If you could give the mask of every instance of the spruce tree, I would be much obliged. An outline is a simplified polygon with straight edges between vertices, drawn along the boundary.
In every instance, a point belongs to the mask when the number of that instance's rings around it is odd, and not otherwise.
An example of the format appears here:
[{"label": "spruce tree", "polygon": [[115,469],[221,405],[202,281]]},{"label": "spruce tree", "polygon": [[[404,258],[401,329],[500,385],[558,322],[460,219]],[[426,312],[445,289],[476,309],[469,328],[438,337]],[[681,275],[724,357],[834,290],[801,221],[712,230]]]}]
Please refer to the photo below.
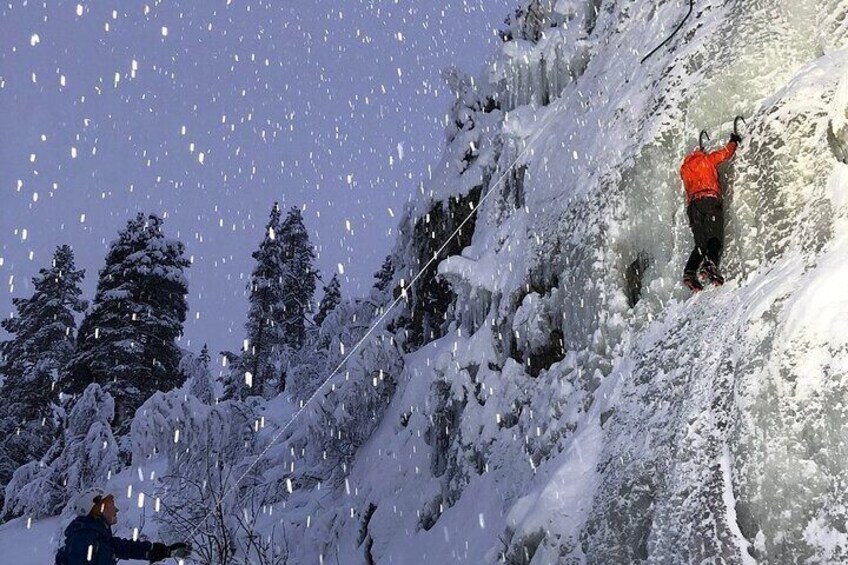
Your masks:
[{"label": "spruce tree", "polygon": [[276,378],[275,360],[285,342],[285,291],[284,280],[286,273],[284,264],[285,256],[279,205],[276,202],[272,208],[270,218],[265,230],[265,235],[259,247],[252,255],[256,262],[250,281],[249,307],[246,326],[246,346],[236,363],[232,364],[230,373],[239,384],[231,383],[227,391],[227,396],[243,397],[246,391],[235,393],[245,381],[245,374],[249,372],[254,394],[262,393],[266,383]]},{"label": "spruce tree", "polygon": [[188,381],[188,392],[205,404],[210,405],[214,404],[214,386],[210,368],[211,358],[208,350],[208,346],[205,343],[202,349],[200,355],[196,357],[192,354],[187,354],[183,359],[181,363],[181,370]]},{"label": "spruce tree", "polygon": [[307,315],[312,311],[312,301],[315,291],[317,274],[314,268],[315,253],[309,239],[300,210],[292,207],[282,227],[282,238],[284,242],[285,258],[285,275],[283,280],[285,313],[284,320],[284,328],[285,344],[296,350],[302,347],[306,338]]},{"label": "spruce tree", "polygon": [[324,293],[317,313],[314,320],[316,325],[319,326],[323,323],[327,316],[341,301],[341,291],[338,277],[335,273],[329,284],[324,287]]},{"label": "spruce tree", "polygon": [[392,258],[389,254],[385,259],[379,271],[374,274],[375,283],[374,284],[374,288],[379,291],[384,291],[388,288],[392,281],[394,276],[394,267]]},{"label": "spruce tree", "polygon": [[223,392],[221,398],[222,401],[233,400],[244,401],[251,393],[251,389],[247,386],[245,376],[245,366],[242,360],[244,356],[228,351],[221,351],[220,354],[224,358],[225,368],[222,378],[223,388]]},{"label": "spruce tree", "polygon": [[76,326],[74,314],[85,311],[86,303],[80,299],[81,291],[79,286],[84,276],[84,270],[76,270],[73,252],[68,245],[56,248],[51,266],[40,270],[38,276],[32,279],[34,291],[30,298],[14,298],[13,303],[18,315],[0,323],[13,337],[0,344],[0,373],[3,377],[0,389],[0,494],[17,467],[40,458],[49,448],[56,432],[53,420],[53,400],[59,398],[54,388],[58,376],[65,368],[73,352]]},{"label": "spruce tree", "polygon": [[307,316],[312,310],[312,299],[315,291],[316,273],[313,267],[314,253],[299,210],[293,207],[282,222],[279,205],[275,202],[260,247],[252,254],[257,263],[251,275],[249,305],[246,327],[246,346],[238,356],[230,354],[233,361],[225,391],[225,397],[243,397],[246,392],[242,383],[249,382],[253,393],[268,397],[276,391],[285,391],[285,368],[288,364],[288,357],[305,345]]},{"label": "spruce tree", "polygon": [[184,246],[180,241],[166,239],[162,231],[162,218],[138,214],[112,243],[101,271],[92,308],[81,324],[77,345],[65,391],[77,395],[93,382],[100,384],[115,398],[117,425],[126,424],[146,398],[158,390],[168,390],[181,385],[183,378],[178,369],[181,354],[176,342],[181,333],[187,310],[186,295],[188,291],[184,271],[190,264],[184,256]]},{"label": "spruce tree", "polygon": [[184,389],[187,394],[195,397],[205,404],[210,405],[214,404],[215,400],[215,386],[210,367],[211,361],[211,357],[209,353],[208,346],[204,344],[199,355],[187,351],[180,360],[179,371],[184,379],[186,384]]}]

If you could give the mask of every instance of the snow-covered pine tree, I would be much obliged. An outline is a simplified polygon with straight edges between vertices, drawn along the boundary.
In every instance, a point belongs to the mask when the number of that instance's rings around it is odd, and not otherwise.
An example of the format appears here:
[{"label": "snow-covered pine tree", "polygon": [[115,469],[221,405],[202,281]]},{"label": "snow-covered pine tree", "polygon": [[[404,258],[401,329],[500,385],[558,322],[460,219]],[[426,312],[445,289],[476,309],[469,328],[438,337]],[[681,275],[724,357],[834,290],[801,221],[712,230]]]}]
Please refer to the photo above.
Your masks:
[{"label": "snow-covered pine tree", "polygon": [[249,306],[246,328],[247,339],[241,355],[230,355],[232,363],[226,385],[225,398],[237,397],[242,398],[247,394],[245,387],[267,397],[278,391],[285,390],[285,369],[288,365],[287,357],[305,345],[307,314],[312,311],[312,299],[315,291],[316,273],[313,267],[314,253],[299,210],[293,207],[282,222],[279,204],[274,203],[264,238],[253,255],[256,265],[251,276]]},{"label": "snow-covered pine tree", "polygon": [[224,401],[232,399],[242,401],[250,395],[252,386],[249,388],[246,382],[244,365],[242,361],[242,355],[237,354],[230,351],[221,351],[220,354],[223,358],[224,368],[222,380],[223,388],[223,392],[220,400]]},{"label": "snow-covered pine tree", "polygon": [[316,325],[320,326],[326,318],[329,313],[341,302],[341,294],[340,283],[338,279],[338,275],[334,274],[329,284],[324,287],[324,294],[320,303],[318,312],[314,319]]},{"label": "snow-covered pine tree", "polygon": [[388,255],[385,259],[379,271],[374,274],[375,283],[373,288],[379,292],[385,291],[391,283],[394,277],[394,267],[391,255]]},{"label": "snow-covered pine tree", "polygon": [[289,212],[282,226],[282,239],[284,243],[285,259],[285,277],[283,281],[285,310],[284,327],[285,344],[296,350],[305,344],[307,321],[307,316],[312,310],[312,302],[316,285],[317,273],[314,268],[315,254],[306,230],[301,212],[298,208],[292,207]]},{"label": "snow-covered pine tree", "polygon": [[61,438],[41,460],[29,462],[16,470],[7,488],[3,516],[7,517],[25,514],[39,518],[58,514],[67,502],[84,489],[106,481],[111,473],[119,469],[118,447],[109,424],[115,415],[115,402],[108,392],[93,382],[84,391],[73,407],[68,417],[67,426]]},{"label": "snow-covered pine tree", "polygon": [[182,359],[180,363],[180,369],[188,383],[187,390],[188,394],[196,397],[205,404],[210,405],[214,404],[215,400],[214,387],[213,380],[210,368],[211,358],[208,351],[208,347],[205,343],[198,357],[191,353],[187,353]]},{"label": "snow-covered pine tree", "polygon": [[191,264],[184,256],[184,245],[176,240],[166,239],[162,231],[162,218],[138,214],[111,244],[104,268],[100,271],[97,289],[91,310],[81,324],[75,353],[65,385],[66,392],[78,394],[91,382],[101,383],[115,398],[117,424],[122,426],[131,419],[137,407],[156,390],[168,390],[181,385],[182,379],[178,367],[181,355],[175,341],[181,333],[187,310],[186,295],[188,291],[184,271]]},{"label": "snow-covered pine tree", "polygon": [[291,355],[287,372],[287,387],[286,391],[294,404],[301,407],[312,395],[327,377],[334,367],[328,367],[328,351],[319,341],[318,331],[313,330],[316,335],[312,336],[309,343],[300,350]]},{"label": "snow-covered pine tree", "polygon": [[[318,312],[314,318],[314,326],[306,328],[306,341],[298,350],[293,350],[289,356],[287,367],[287,390],[292,400],[297,404],[303,403],[310,397],[333,368],[327,366],[328,350],[331,340],[327,335],[334,336],[336,331],[336,324],[327,319],[342,302],[341,290],[338,276],[334,274],[330,282],[324,286],[324,294],[321,301]],[[322,328],[326,322],[328,328]]]},{"label": "snow-covered pine tree", "polygon": [[[245,328],[247,337],[246,345],[236,364],[231,362],[230,379],[227,393],[240,398],[250,391],[239,390],[245,386],[251,389],[253,394],[268,394],[267,384],[278,377],[274,362],[285,344],[285,287],[286,274],[284,244],[279,203],[274,203],[264,237],[258,248],[252,255],[256,262],[249,284],[249,309]],[[245,380],[252,384],[246,386]],[[250,372],[249,379],[244,377]]]},{"label": "snow-covered pine tree", "polygon": [[32,297],[12,299],[18,314],[0,323],[13,337],[7,341],[0,343],[0,373],[3,379],[0,388],[0,503],[2,503],[2,490],[9,481],[15,469],[22,465],[40,459],[47,451],[55,438],[56,428],[53,416],[53,400],[59,397],[54,392],[56,378],[65,368],[73,352],[76,326],[74,314],[85,311],[86,303],[80,299],[81,291],[79,286],[84,276],[84,270],[76,270],[72,248],[64,244],[56,249],[50,267],[41,269],[38,276],[32,279],[34,290]]},{"label": "snow-covered pine tree", "polygon": [[[316,327],[307,330],[308,340],[307,344],[290,357],[290,384],[288,391],[292,400],[299,406],[303,405],[338,366],[345,356],[344,351],[356,344],[393,299],[393,292],[390,287],[394,277],[393,257],[387,256],[378,272],[374,274],[375,283],[367,299],[343,299],[339,293],[333,308],[326,308],[327,313],[319,325],[316,315]],[[332,282],[325,288],[325,295],[319,313],[324,310],[326,297],[331,294],[328,290],[336,279],[335,275]]]}]

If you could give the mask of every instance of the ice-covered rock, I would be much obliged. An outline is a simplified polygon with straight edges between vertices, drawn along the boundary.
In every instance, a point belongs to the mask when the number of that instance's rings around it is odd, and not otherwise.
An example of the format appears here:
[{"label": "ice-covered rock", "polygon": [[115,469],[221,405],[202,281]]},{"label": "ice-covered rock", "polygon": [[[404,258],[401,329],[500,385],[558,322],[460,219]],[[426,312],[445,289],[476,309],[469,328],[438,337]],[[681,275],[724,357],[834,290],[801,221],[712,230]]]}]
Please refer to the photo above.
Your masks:
[{"label": "ice-covered rock", "polygon": [[[489,121],[486,135],[494,152],[477,163],[491,171],[482,178],[481,203],[468,247],[439,262],[438,275],[451,285],[453,323],[443,335],[406,356],[404,373],[384,423],[358,454],[350,473],[352,518],[336,508],[332,534],[315,531],[313,538],[327,556],[336,551],[381,562],[668,563],[833,562],[845,558],[845,444],[844,322],[848,309],[838,290],[845,254],[846,167],[839,160],[845,121],[846,2],[699,3],[679,32],[642,65],[639,61],[685,19],[689,3],[553,2],[549,27],[509,39],[487,74],[503,113],[497,130]],[[724,144],[737,114],[747,116],[744,140],[732,165],[721,173],[727,192],[726,286],[691,298],[678,280],[692,245],[677,169],[703,128]],[[438,198],[467,193],[466,171],[457,167],[436,180]],[[632,266],[638,263],[640,301],[632,300]],[[818,21],[829,34],[815,33]]]}]

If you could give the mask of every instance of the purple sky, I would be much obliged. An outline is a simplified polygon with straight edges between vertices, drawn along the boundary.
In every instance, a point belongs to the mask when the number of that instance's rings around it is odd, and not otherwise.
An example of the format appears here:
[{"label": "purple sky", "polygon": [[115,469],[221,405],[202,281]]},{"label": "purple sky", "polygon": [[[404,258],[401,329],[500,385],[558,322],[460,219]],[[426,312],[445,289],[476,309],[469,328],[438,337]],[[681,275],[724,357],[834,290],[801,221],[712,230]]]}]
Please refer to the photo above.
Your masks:
[{"label": "purple sky", "polygon": [[238,348],[243,337],[247,278],[253,266],[250,255],[260,241],[272,202],[306,207],[305,219],[319,254],[319,270],[330,275],[344,265],[343,292],[363,295],[394,241],[399,211],[442,154],[443,121],[452,97],[440,79],[440,70],[452,64],[475,74],[500,43],[492,33],[518,0],[477,0],[442,2],[415,0],[328,1],[242,0],[50,2],[15,0],[0,7],[0,195],[0,315],[12,312],[11,297],[31,295],[30,279],[48,262],[57,244],[72,244],[79,266],[86,269],[85,295],[91,299],[109,242],[138,211],[166,215],[166,235],[182,239],[195,263],[189,271],[190,295],[185,345],[196,351],[207,341],[213,351]]}]

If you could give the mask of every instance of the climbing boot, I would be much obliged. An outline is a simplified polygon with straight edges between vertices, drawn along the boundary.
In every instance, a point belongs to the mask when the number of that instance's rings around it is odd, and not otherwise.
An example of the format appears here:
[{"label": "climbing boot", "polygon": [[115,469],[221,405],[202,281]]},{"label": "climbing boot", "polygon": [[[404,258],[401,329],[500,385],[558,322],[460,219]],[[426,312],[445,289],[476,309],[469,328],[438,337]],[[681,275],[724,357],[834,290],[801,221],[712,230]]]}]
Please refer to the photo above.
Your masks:
[{"label": "climbing boot", "polygon": [[701,291],[704,288],[698,277],[695,273],[685,272],[683,276],[683,283],[688,289],[694,293]]},{"label": "climbing boot", "polygon": [[701,270],[707,280],[717,287],[723,285],[725,280],[718,267],[711,261],[708,260],[704,262]]}]

